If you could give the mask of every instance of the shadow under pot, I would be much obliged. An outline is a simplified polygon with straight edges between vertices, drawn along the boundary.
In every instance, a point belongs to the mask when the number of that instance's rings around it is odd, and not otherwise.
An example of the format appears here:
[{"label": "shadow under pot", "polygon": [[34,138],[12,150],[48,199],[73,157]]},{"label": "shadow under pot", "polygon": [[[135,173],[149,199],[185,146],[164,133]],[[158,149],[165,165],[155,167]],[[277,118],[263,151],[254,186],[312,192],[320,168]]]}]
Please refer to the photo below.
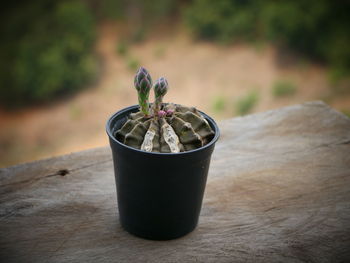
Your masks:
[{"label": "shadow under pot", "polygon": [[207,121],[214,132],[214,136],[208,144],[193,150],[176,153],[159,153],[143,151],[126,145],[116,139],[114,135],[125,123],[130,113],[136,113],[140,108],[135,105],[118,111],[108,119],[106,130],[108,135],[113,156],[119,214],[121,225],[128,232],[139,237],[155,240],[168,240],[183,236],[194,230],[197,225],[203,199],[211,157],[215,144],[219,137],[219,128],[213,119],[204,113],[199,111]]}]

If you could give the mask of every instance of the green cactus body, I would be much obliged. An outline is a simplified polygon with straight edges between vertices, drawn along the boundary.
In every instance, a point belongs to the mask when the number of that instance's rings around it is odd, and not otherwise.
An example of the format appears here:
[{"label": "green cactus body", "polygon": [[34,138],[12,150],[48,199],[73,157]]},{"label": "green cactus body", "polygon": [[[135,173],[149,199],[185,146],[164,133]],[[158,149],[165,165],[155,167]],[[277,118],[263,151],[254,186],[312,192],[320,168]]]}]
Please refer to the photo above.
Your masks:
[{"label": "green cactus body", "polygon": [[150,152],[173,153],[181,152],[196,149],[205,145],[214,137],[214,133],[208,123],[200,113],[195,108],[185,107],[181,105],[165,104],[162,109],[175,108],[174,113],[170,116],[161,117],[157,119],[151,119],[143,118],[140,112],[135,113],[130,115],[128,121],[114,134],[117,139],[125,144],[134,148]]},{"label": "green cactus body", "polygon": [[141,67],[137,72],[134,80],[134,84],[138,94],[140,111],[129,115],[127,120],[123,126],[115,132],[114,136],[121,142],[131,147],[149,152],[172,153],[183,152],[199,148],[209,143],[214,136],[214,132],[204,117],[193,107],[186,107],[178,104],[168,103],[163,103],[163,98],[168,90],[168,83],[166,79],[162,77],[157,80],[153,86],[154,90],[155,100],[154,104],[149,104],[148,99],[152,83],[151,77],[147,70]]},{"label": "green cactus body", "polygon": [[149,91],[148,93],[139,93],[138,96],[138,101],[142,112],[147,116],[149,115],[149,103],[148,99],[149,95]]}]

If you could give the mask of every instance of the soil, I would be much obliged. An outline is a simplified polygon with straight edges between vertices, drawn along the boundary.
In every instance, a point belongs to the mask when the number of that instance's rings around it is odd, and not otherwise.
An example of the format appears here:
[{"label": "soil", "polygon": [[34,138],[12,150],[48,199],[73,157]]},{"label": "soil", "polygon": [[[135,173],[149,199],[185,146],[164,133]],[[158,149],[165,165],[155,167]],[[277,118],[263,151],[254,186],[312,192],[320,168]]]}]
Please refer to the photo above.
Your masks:
[{"label": "soil", "polygon": [[[117,43],[120,39],[121,25],[107,23],[100,26],[96,51],[102,62],[102,69],[100,80],[90,88],[74,96],[47,106],[37,106],[17,112],[0,111],[0,163],[1,167],[100,146],[108,145],[107,136],[105,132],[105,122],[112,113],[124,107],[137,103],[137,95],[133,85],[133,77],[136,70],[129,65],[135,57],[139,64],[147,68],[154,79],[163,76],[167,78],[170,88],[164,100],[190,106],[195,106],[218,120],[237,116],[236,105],[238,100],[253,90],[259,94],[256,103],[250,112],[258,112],[312,100],[324,100],[333,107],[339,110],[350,111],[350,94],[335,95],[328,78],[327,68],[308,62],[295,56],[290,60],[288,55],[284,58],[274,47],[265,44],[247,45],[239,44],[227,46],[221,46],[217,44],[196,41],[182,29],[173,30],[170,34],[158,34],[140,43],[129,45],[127,55],[121,55],[116,52]],[[286,97],[275,97],[272,92],[273,83],[280,79],[292,81],[297,88],[296,94]],[[213,106],[218,99],[222,102],[220,109]]]}]

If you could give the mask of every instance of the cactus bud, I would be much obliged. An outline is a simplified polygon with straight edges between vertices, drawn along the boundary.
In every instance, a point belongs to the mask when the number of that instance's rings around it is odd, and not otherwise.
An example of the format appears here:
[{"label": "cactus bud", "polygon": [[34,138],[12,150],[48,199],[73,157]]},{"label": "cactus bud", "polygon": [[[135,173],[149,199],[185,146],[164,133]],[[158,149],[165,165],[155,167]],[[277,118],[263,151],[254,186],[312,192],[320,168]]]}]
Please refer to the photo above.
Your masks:
[{"label": "cactus bud", "polygon": [[158,117],[162,118],[163,117],[167,115],[167,113],[165,111],[161,110],[159,110],[158,113]]},{"label": "cactus bud", "polygon": [[163,96],[167,93],[168,89],[168,84],[167,80],[163,77],[161,77],[155,82],[154,87],[155,98],[154,109],[155,114],[157,114],[161,107]]},{"label": "cactus bud", "polygon": [[158,97],[163,97],[167,92],[168,88],[168,84],[167,80],[163,77],[161,77],[155,82],[154,86],[155,96]]},{"label": "cactus bud", "polygon": [[166,115],[168,116],[172,116],[174,112],[175,111],[171,109],[167,109],[169,110],[166,110]]},{"label": "cactus bud", "polygon": [[149,101],[148,103],[149,93],[152,86],[152,80],[150,75],[146,69],[142,67],[140,67],[137,72],[134,79],[134,85],[136,89],[138,92],[138,99],[141,111],[147,116],[149,115]]}]

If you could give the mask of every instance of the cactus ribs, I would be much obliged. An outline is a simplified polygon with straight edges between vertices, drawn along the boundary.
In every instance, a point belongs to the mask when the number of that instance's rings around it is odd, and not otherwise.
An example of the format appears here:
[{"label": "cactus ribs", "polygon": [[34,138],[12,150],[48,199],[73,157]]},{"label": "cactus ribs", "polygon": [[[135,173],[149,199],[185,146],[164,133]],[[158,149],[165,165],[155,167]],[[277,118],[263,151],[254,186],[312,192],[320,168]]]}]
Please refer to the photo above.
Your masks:
[{"label": "cactus ribs", "polygon": [[149,152],[172,153],[184,152],[202,147],[211,141],[214,136],[214,132],[204,117],[193,107],[186,107],[178,104],[170,103],[163,103],[163,96],[167,93],[169,85],[166,79],[162,77],[155,82],[153,86],[155,97],[155,102],[150,104],[148,99],[150,91],[152,87],[152,79],[148,71],[144,68],[140,67],[135,76],[134,83],[138,96],[140,111],[129,115],[126,122],[114,135],[117,140],[131,147]]}]

